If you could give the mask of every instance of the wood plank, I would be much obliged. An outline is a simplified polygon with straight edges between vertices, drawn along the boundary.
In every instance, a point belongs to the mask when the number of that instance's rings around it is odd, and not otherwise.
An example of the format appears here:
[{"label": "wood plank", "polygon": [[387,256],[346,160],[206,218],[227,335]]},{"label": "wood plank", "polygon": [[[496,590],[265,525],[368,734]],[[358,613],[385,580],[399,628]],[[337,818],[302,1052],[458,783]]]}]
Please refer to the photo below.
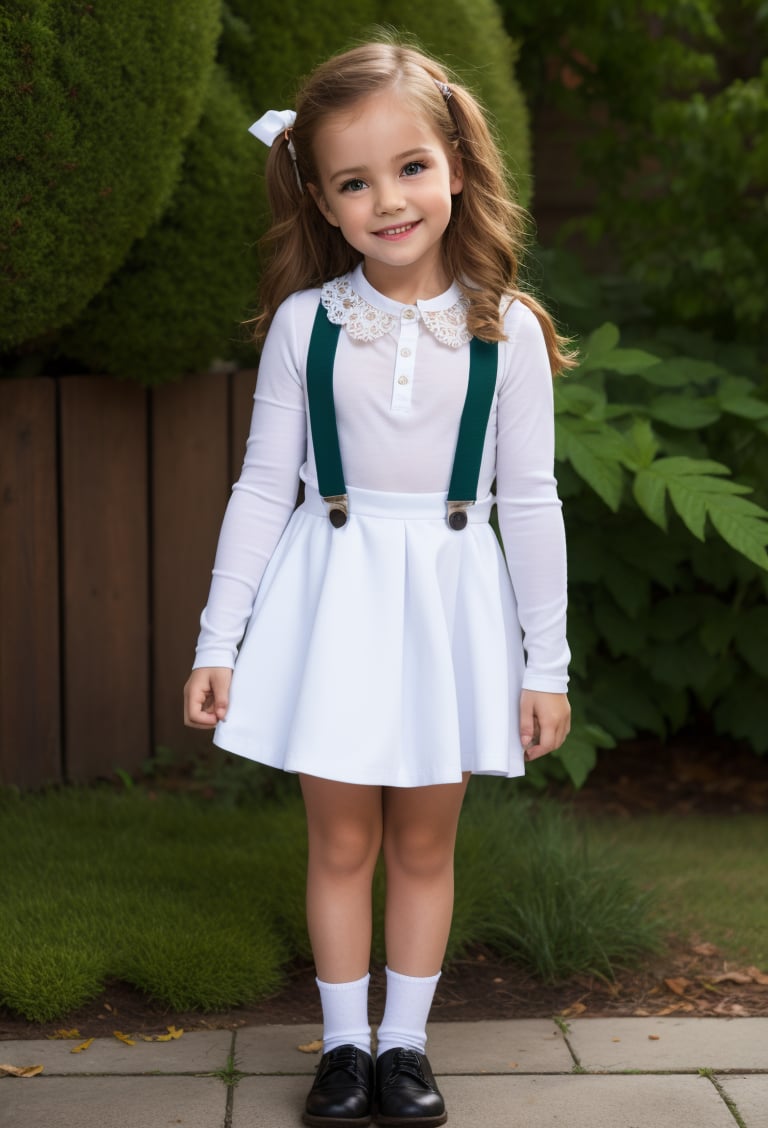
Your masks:
[{"label": "wood plank", "polygon": [[0,380],[0,624],[0,782],[28,788],[61,779],[60,684],[57,486],[56,481],[56,418],[55,385],[50,379]]},{"label": "wood plank", "polygon": [[210,734],[183,727],[182,690],[191,668],[201,611],[206,601],[218,534],[231,487],[228,429],[228,377],[224,372],[187,376],[181,383],[156,389],[153,394],[152,459],[153,532],[152,541],[154,626],[153,633],[153,660],[154,746],[166,746],[182,759],[210,747]]},{"label": "wood plank", "polygon": [[133,771],[149,753],[149,642],[146,392],[135,385],[106,378],[76,377],[61,381],[62,491],[63,509],[65,699],[67,776],[74,781],[110,775],[116,767]]}]

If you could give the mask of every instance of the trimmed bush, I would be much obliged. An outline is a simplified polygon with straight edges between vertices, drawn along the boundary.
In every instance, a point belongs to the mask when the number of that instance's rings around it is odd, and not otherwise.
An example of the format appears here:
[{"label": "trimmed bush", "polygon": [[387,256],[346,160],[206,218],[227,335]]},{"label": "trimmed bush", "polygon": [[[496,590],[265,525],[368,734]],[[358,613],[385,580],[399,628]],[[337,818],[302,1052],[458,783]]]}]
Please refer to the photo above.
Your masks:
[{"label": "trimmed bush", "polygon": [[219,0],[169,0],[161,6],[149,0],[101,0],[100,4],[10,0],[0,21],[0,135],[4,139],[0,156],[0,346],[8,349],[71,322],[122,263],[132,244],[164,210],[176,186],[182,155],[182,142],[198,121],[209,80],[219,26]]},{"label": "trimmed bush", "polygon": [[218,354],[229,352],[241,333],[239,324],[247,312],[247,303],[254,290],[257,266],[252,248],[257,230],[253,188],[258,159],[264,160],[246,129],[251,120],[220,65],[213,74],[200,124],[187,142],[178,190],[165,214],[132,249],[123,267],[100,293],[70,331],[64,331],[59,349],[96,370],[155,384],[206,363]]}]

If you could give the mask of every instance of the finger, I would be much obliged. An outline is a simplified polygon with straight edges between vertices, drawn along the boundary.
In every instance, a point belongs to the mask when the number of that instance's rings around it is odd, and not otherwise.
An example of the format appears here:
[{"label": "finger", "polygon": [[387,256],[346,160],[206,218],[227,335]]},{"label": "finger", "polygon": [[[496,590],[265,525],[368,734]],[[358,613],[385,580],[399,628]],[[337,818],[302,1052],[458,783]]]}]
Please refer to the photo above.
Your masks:
[{"label": "finger", "polygon": [[211,710],[216,720],[224,720],[229,704],[229,690],[232,674],[231,670],[223,669],[215,672],[211,677],[211,687],[212,691]]},{"label": "finger", "polygon": [[520,736],[521,744],[524,750],[535,741],[535,725],[533,703],[532,699],[525,693],[521,696],[520,707]]}]

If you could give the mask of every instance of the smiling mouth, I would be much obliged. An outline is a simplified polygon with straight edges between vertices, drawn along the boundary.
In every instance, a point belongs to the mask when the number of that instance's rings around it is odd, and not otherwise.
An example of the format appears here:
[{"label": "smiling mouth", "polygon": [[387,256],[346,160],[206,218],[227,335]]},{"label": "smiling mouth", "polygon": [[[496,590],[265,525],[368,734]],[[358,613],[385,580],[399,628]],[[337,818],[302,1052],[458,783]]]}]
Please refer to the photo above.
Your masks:
[{"label": "smiling mouth", "polygon": [[374,233],[378,237],[388,239],[396,239],[408,234],[417,227],[420,221],[408,223],[380,230]]}]

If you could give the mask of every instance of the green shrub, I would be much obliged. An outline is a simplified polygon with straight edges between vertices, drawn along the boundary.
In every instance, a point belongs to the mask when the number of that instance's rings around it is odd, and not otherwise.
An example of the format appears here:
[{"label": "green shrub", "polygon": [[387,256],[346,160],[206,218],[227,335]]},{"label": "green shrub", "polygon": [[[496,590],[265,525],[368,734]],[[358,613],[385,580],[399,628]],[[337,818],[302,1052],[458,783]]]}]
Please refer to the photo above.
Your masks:
[{"label": "green shrub", "polygon": [[229,353],[241,335],[240,324],[253,297],[257,268],[253,246],[258,231],[253,185],[258,161],[264,159],[246,130],[251,120],[221,67],[217,67],[209,84],[201,121],[186,143],[178,189],[164,214],[133,247],[122,269],[105,286],[74,325],[60,336],[59,351],[96,371],[132,378],[146,384],[158,383],[208,363],[214,356]]},{"label": "green shrub", "polygon": [[[768,510],[768,399],[764,371],[754,350],[690,331],[665,329],[648,320],[629,319],[626,297],[619,307],[630,322],[624,336],[609,322],[584,338],[582,366],[555,386],[558,474],[569,543],[569,637],[573,652],[574,731],[561,752],[531,766],[531,779],[564,765],[574,782],[581,783],[595,763],[597,749],[649,731],[663,738],[706,713],[721,734],[748,741],[758,753],[768,752],[768,725],[763,700],[768,663]],[[594,324],[612,298],[587,280],[579,287],[577,270],[560,256],[552,256],[544,289],[561,296],[561,314],[569,325]]]},{"label": "green shrub", "polygon": [[[523,44],[517,73],[533,106],[558,104],[583,139],[579,151],[581,180],[587,178],[597,196],[595,210],[581,226],[611,254],[619,251],[624,268],[643,284],[660,322],[694,324],[726,338],[736,333],[762,345],[768,309],[768,232],[765,210],[768,172],[768,10],[762,0],[742,0],[737,5],[710,0],[681,4],[673,0],[657,0],[639,5],[630,0],[561,0],[545,7],[528,0],[500,0],[507,30]],[[584,122],[597,123],[585,137]]]},{"label": "green shrub", "polygon": [[162,213],[175,190],[182,156],[182,143],[199,118],[212,67],[219,22],[219,0],[169,0],[161,6],[149,0],[103,0],[98,4],[10,0],[0,17],[0,255],[0,347],[8,348],[48,333],[71,321],[119,268],[131,246]]}]

